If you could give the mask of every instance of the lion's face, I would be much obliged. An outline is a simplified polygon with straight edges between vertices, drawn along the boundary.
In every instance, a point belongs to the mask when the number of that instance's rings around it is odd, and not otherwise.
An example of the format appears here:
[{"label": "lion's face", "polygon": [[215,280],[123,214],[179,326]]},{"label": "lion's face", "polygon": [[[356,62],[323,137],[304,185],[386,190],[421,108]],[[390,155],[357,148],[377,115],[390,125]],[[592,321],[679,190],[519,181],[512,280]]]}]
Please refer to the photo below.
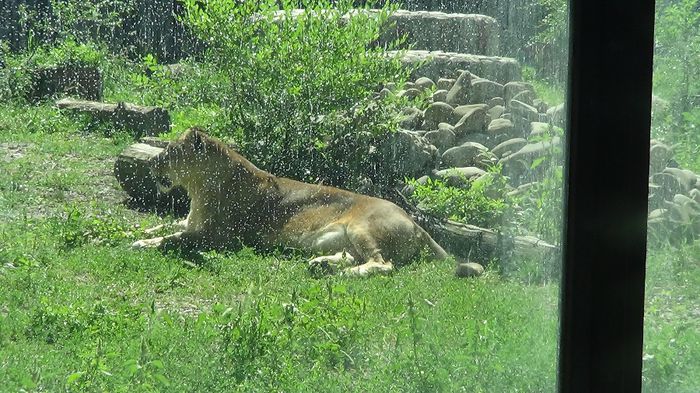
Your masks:
[{"label": "lion's face", "polygon": [[159,154],[151,159],[149,163],[152,171],[155,176],[164,176],[170,178],[174,185],[182,184],[190,176],[197,176],[203,167],[205,167],[208,156],[207,151],[207,136],[195,129],[190,129],[178,139],[172,142]]}]

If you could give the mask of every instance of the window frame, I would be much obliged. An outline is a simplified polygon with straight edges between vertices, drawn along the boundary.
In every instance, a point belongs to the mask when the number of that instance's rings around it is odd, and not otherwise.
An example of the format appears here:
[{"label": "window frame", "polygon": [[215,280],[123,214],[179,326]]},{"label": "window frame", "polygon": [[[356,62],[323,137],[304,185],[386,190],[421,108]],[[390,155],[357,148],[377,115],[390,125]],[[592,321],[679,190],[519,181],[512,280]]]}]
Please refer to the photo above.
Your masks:
[{"label": "window frame", "polygon": [[641,392],[644,289],[646,254],[646,236],[654,19],[654,2],[649,0],[636,1],[612,0],[571,0],[567,108],[567,132],[564,200],[563,257],[558,384],[558,392]]}]

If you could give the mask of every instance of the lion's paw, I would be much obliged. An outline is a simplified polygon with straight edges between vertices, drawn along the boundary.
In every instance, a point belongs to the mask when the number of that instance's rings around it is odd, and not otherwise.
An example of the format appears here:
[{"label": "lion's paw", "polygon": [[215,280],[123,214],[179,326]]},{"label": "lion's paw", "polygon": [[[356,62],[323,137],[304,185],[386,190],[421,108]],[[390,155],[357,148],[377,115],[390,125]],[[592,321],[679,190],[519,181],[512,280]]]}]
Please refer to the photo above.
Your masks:
[{"label": "lion's paw", "polygon": [[373,275],[380,274],[384,275],[389,274],[393,271],[393,264],[385,262],[384,263],[376,262],[368,262],[361,265],[348,268],[343,271],[343,275],[354,277],[367,277]]},{"label": "lion's paw", "polygon": [[134,249],[152,248],[159,247],[163,240],[162,236],[157,238],[140,240],[133,243],[132,242],[131,248]]},{"label": "lion's paw", "polygon": [[314,258],[309,261],[309,270],[312,276],[318,277],[336,273],[342,268],[353,265],[355,260],[353,256],[345,252],[340,252],[333,255]]}]

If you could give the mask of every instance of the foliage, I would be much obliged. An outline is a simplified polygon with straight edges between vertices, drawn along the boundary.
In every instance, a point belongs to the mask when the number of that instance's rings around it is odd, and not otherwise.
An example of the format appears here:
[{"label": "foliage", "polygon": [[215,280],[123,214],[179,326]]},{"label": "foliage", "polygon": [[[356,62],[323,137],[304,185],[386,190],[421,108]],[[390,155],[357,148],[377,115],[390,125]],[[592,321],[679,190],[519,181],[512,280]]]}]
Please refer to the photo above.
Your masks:
[{"label": "foliage", "polygon": [[657,9],[655,35],[654,82],[655,93],[671,101],[678,108],[680,113],[689,111],[691,107],[691,97],[700,94],[700,76],[697,71],[700,67],[700,2],[696,0],[678,0],[671,2],[657,2]]},{"label": "foliage", "polygon": [[656,12],[654,71],[654,93],[669,102],[666,108],[655,115],[652,130],[652,136],[674,146],[676,159],[681,166],[696,172],[700,170],[699,150],[700,140],[700,78],[697,71],[700,67],[700,2],[695,0],[658,1]]},{"label": "foliage", "polygon": [[196,107],[218,107],[226,102],[229,83],[228,77],[225,73],[215,69],[209,63],[201,63],[188,59],[172,65],[166,65],[159,63],[155,56],[148,54],[142,58],[140,62],[123,65],[112,72],[122,74],[114,76],[120,79],[120,85],[114,87],[125,93],[133,96],[127,98],[153,105],[163,106],[169,109],[182,109]]},{"label": "foliage", "polygon": [[112,43],[121,32],[124,17],[135,10],[136,0],[50,0],[48,5],[36,4],[42,2],[30,2],[20,5],[19,10],[21,34],[27,37],[26,48],[14,48],[23,51],[32,51],[39,47],[46,46],[51,46],[66,40],[74,41],[80,44],[101,43]]},{"label": "foliage", "polygon": [[539,26],[539,31],[531,40],[530,44],[539,55],[542,68],[537,70],[538,77],[546,80],[550,83],[561,84],[566,81],[566,67],[561,67],[561,60],[567,58],[568,44],[568,17],[569,13],[568,9],[569,3],[567,0],[535,0],[535,2],[543,11],[543,16]]},{"label": "foliage", "polygon": [[65,66],[70,67],[98,66],[104,59],[104,52],[93,44],[78,44],[75,40],[67,39],[56,45],[45,45],[37,46],[31,51],[16,54],[11,52],[6,45],[0,47],[0,56],[5,59],[5,67],[0,68],[0,99],[9,100],[23,100],[32,82],[33,74],[40,68],[49,68]]},{"label": "foliage", "polygon": [[655,247],[648,250],[645,292],[646,299],[645,306],[643,370],[643,392],[694,392],[700,387],[700,348],[697,338],[697,327],[699,320],[697,310],[700,298],[696,289],[700,284],[700,264],[698,260],[700,253],[700,243],[696,242],[678,247]]},{"label": "foliage", "polygon": [[558,105],[565,102],[566,87],[562,84],[546,79],[539,78],[537,75],[537,71],[533,67],[524,65],[522,68],[523,81],[527,82],[533,85],[538,97],[550,106]]},{"label": "foliage", "polygon": [[[403,68],[398,59],[386,57],[385,49],[369,45],[378,38],[380,29],[395,6],[387,4],[376,13],[369,13],[370,4],[346,17],[353,4],[349,1],[308,0],[301,3],[307,12],[293,14],[292,10],[298,6],[297,2],[271,0],[237,3],[221,0],[201,2],[190,0],[186,2],[187,15],[185,21],[210,47],[207,58],[227,73],[231,82],[226,109],[229,125],[221,134],[236,138],[244,154],[258,165],[276,174],[307,180],[324,178],[336,169],[343,171],[332,159],[344,152],[332,150],[332,141],[350,134],[367,136],[356,149],[346,152],[343,161],[361,160],[370,150],[369,141],[396,128],[395,112],[384,107],[370,110],[368,99],[387,81],[402,83],[411,71]],[[368,114],[367,122],[358,122]],[[341,117],[349,117],[349,121],[337,120]]]},{"label": "foliage", "polygon": [[492,197],[490,191],[505,186],[503,178],[492,172],[473,181],[465,180],[466,186],[458,187],[447,185],[444,181],[437,179],[427,179],[424,185],[414,180],[408,183],[415,188],[411,197],[418,205],[437,217],[450,219],[455,221],[487,228],[500,228],[503,223],[503,218],[507,203],[503,197]]},{"label": "foliage", "polygon": [[[511,199],[514,209],[518,214],[514,219],[518,228],[529,234],[540,238],[553,244],[560,244],[563,225],[563,202],[564,192],[563,153],[562,144],[552,144],[550,153],[533,161],[529,169],[532,174],[532,183],[519,195]],[[556,137],[563,138],[563,130],[557,127],[551,127],[550,132],[534,138],[530,138],[530,142],[550,142]]]}]

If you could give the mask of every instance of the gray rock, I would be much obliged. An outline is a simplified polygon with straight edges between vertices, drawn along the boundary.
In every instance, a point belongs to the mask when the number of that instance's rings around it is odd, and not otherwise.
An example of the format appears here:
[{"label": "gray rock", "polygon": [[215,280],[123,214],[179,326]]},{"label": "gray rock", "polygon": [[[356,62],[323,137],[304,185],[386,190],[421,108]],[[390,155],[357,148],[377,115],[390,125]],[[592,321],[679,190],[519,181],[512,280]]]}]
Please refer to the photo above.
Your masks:
[{"label": "gray rock", "polygon": [[[401,190],[401,194],[406,197],[410,197],[415,191],[415,186],[411,184],[406,184]],[[427,184],[427,183],[430,178],[429,176],[425,175],[424,175],[414,181],[418,184],[423,185]]]},{"label": "gray rock", "polygon": [[432,171],[436,166],[438,156],[436,147],[431,144],[428,140],[415,134],[403,131],[399,131],[394,133],[389,134],[387,138],[379,147],[379,151],[384,159],[394,163],[394,167],[398,176],[409,177],[414,177],[421,176]]},{"label": "gray rock", "polygon": [[648,220],[655,220],[665,218],[665,217],[667,210],[665,209],[655,209],[648,213]]},{"label": "gray rock", "polygon": [[402,118],[399,123],[399,126],[404,129],[411,130],[417,129],[423,122],[423,112],[416,108],[408,108],[402,111]]},{"label": "gray rock", "polygon": [[439,124],[438,125],[438,130],[442,130],[444,129],[449,130],[454,132],[454,126],[448,123],[441,123]]},{"label": "gray rock", "polygon": [[699,231],[700,227],[696,224],[700,223],[700,204],[685,195],[680,194],[676,194],[671,201],[664,201],[665,208],[668,210],[667,216],[670,222],[676,227],[681,227],[678,229],[685,229],[686,232],[693,231],[699,233],[695,228],[697,226]]},{"label": "gray rock", "polygon": [[487,147],[488,149],[496,145],[492,143],[487,134],[483,133],[470,133],[457,138],[456,145],[459,145],[470,142],[478,143]]},{"label": "gray rock", "polygon": [[491,108],[497,106],[501,106],[505,107],[505,100],[501,97],[494,97],[486,101],[486,104]]},{"label": "gray rock", "polygon": [[435,91],[432,96],[433,102],[446,102],[447,100],[447,96],[448,92],[449,91],[440,89]]},{"label": "gray rock", "polygon": [[491,120],[499,118],[502,116],[505,110],[505,107],[501,105],[496,105],[487,110],[487,114],[488,114]]},{"label": "gray rock", "polygon": [[502,158],[513,153],[518,151],[528,144],[527,140],[523,138],[514,138],[505,141],[501,143],[494,147],[491,151],[497,158]]},{"label": "gray rock", "polygon": [[537,109],[540,114],[545,114],[549,108],[549,107],[545,102],[540,99],[534,99],[532,103],[532,107],[533,106]]},{"label": "gray rock", "polygon": [[453,123],[455,118],[453,115],[454,108],[448,104],[443,102],[434,102],[427,107],[424,113],[424,118],[427,120],[433,121],[436,125],[444,122],[449,123]]},{"label": "gray rock", "polygon": [[488,152],[488,149],[484,146],[480,144],[472,142],[468,142],[461,145],[446,150],[442,155],[442,167],[465,167],[476,166],[475,161],[478,156]]},{"label": "gray rock", "polygon": [[505,195],[512,197],[518,196],[526,193],[533,187],[537,184],[536,182],[533,182],[529,183],[521,184],[513,190],[506,193],[508,194]]},{"label": "gray rock", "polygon": [[390,90],[386,88],[383,88],[379,93],[379,97],[380,99],[384,99],[388,97],[393,95],[393,92]]},{"label": "gray rock", "polygon": [[476,277],[482,275],[484,272],[484,267],[478,263],[470,262],[464,263],[459,263],[456,268],[455,273],[456,276],[461,278],[470,277]]},{"label": "gray rock", "polygon": [[529,83],[518,81],[514,81],[504,84],[504,99],[507,104],[517,94],[523,91],[530,91],[534,94],[535,92],[534,87]]},{"label": "gray rock", "polygon": [[510,58],[473,55],[471,54],[416,50],[401,51],[389,51],[386,56],[400,56],[401,62],[415,70],[411,74],[414,78],[425,76],[433,80],[441,78],[456,78],[455,71],[460,70],[468,70],[487,79],[500,83],[504,83],[521,79],[521,68],[517,60]]},{"label": "gray rock", "polygon": [[486,108],[488,107],[484,104],[477,104],[475,105],[466,105],[455,108],[452,114],[453,118],[457,118],[459,119],[455,125],[455,135],[463,135],[468,133],[483,132],[485,128]]},{"label": "gray rock", "polygon": [[499,97],[503,95],[503,85],[487,79],[480,78],[478,79],[472,79],[471,84],[471,90],[469,91],[468,100],[471,103],[483,103],[495,97]]},{"label": "gray rock", "polygon": [[656,140],[652,140],[650,150],[650,173],[652,174],[661,172],[665,168],[667,167],[673,155],[673,151],[669,146],[662,143]]},{"label": "gray rock", "polygon": [[405,49],[409,48],[432,50],[451,51],[461,53],[472,53],[482,55],[494,55],[498,52],[500,27],[495,19],[486,15],[458,13],[446,13],[434,11],[419,11],[397,10],[391,13],[385,26],[381,29],[381,33],[377,45],[384,46],[401,38],[405,38],[398,48]]},{"label": "gray rock", "polygon": [[413,82],[409,81],[405,81],[407,82],[404,82],[402,89],[405,90],[417,88],[417,85]]},{"label": "gray rock", "polygon": [[487,128],[487,134],[490,136],[500,135],[504,135],[513,136],[514,127],[512,122],[507,119],[499,118],[491,121]]},{"label": "gray rock", "polygon": [[469,92],[471,89],[471,81],[474,76],[468,72],[463,72],[457,79],[452,87],[449,91],[447,95],[447,103],[454,105],[462,105],[468,103]]},{"label": "gray rock", "polygon": [[458,187],[466,185],[468,181],[473,180],[485,174],[487,172],[482,169],[475,167],[461,167],[459,168],[455,168],[445,169],[435,172],[435,175],[443,179],[447,185]]},{"label": "gray rock", "polygon": [[677,168],[665,168],[661,173],[669,174],[675,177],[681,186],[683,191],[682,193],[686,193],[696,186],[698,181],[698,177],[693,171]]},{"label": "gray rock", "polygon": [[532,137],[551,134],[552,130],[550,129],[551,125],[550,124],[542,122],[531,122],[530,125],[530,129],[529,136]]},{"label": "gray rock", "polygon": [[434,82],[430,79],[426,77],[419,77],[415,82],[415,86],[422,89],[431,89],[435,87],[436,86]]},{"label": "gray rock", "polygon": [[[516,94],[510,99],[512,100],[516,100],[527,104],[532,106],[535,99],[536,98],[534,92],[529,90],[523,90]],[[507,103],[510,104],[510,101]]]},{"label": "gray rock", "polygon": [[549,108],[546,113],[549,120],[553,125],[560,127],[564,127],[566,113],[565,112],[565,108],[564,103],[556,106]]},{"label": "gray rock", "polygon": [[447,78],[439,78],[436,85],[439,90],[444,90],[448,91],[452,88],[455,83],[455,79]]},{"label": "gray rock", "polygon": [[654,174],[650,178],[650,183],[649,187],[650,191],[649,202],[650,209],[661,207],[665,201],[672,200],[673,196],[680,193],[689,192],[673,174],[663,172]]},{"label": "gray rock", "polygon": [[503,173],[513,179],[519,178],[524,172],[529,171],[534,161],[541,157],[550,157],[558,153],[557,148],[561,143],[560,137],[554,137],[549,141],[545,141],[534,143],[529,143],[516,152],[501,159],[499,163],[503,165]]},{"label": "gray rock", "polygon": [[450,148],[455,145],[456,139],[455,133],[450,130],[446,129],[438,129],[440,130],[431,131],[427,132],[424,136],[427,140],[439,149],[439,151],[444,151]]},{"label": "gray rock", "polygon": [[408,89],[399,91],[397,94],[398,97],[405,97],[409,99],[413,99],[417,97],[422,93],[420,89],[416,88],[410,88]]},{"label": "gray rock", "polygon": [[528,122],[539,121],[540,116],[536,108],[521,101],[515,100],[517,99],[512,99],[509,103],[509,108],[512,113],[528,121]]}]

